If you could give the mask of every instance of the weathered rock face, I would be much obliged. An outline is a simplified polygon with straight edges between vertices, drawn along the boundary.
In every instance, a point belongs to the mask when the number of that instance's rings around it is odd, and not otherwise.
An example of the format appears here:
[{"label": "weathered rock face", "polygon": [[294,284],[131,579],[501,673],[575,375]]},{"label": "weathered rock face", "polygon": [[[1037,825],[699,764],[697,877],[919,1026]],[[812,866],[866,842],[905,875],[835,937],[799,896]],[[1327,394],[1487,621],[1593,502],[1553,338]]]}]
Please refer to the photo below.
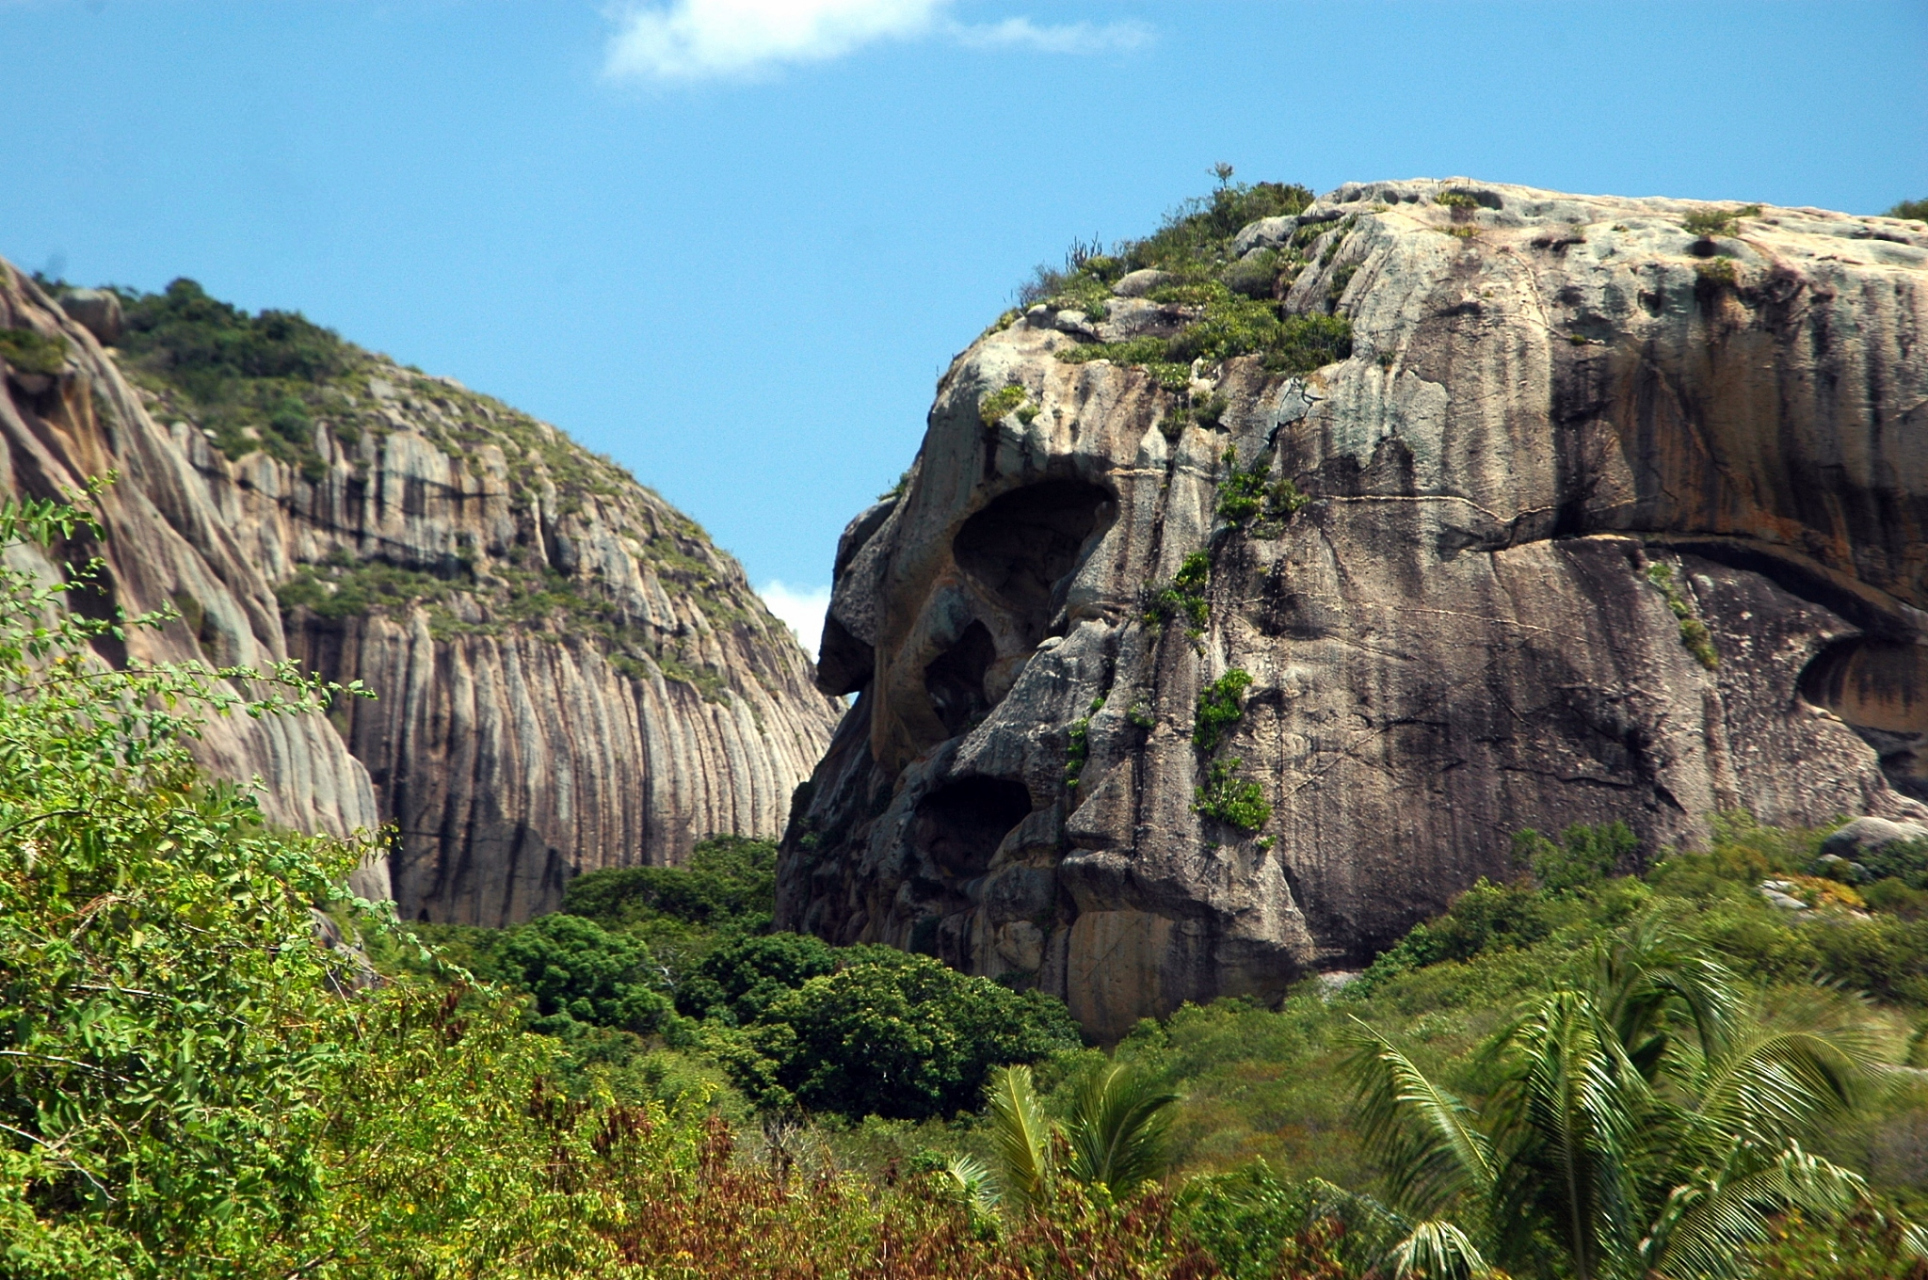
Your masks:
[{"label": "weathered rock face", "polygon": [[570,875],[607,866],[675,862],[709,833],[774,836],[842,708],[812,687],[809,659],[751,591],[739,566],[663,500],[548,427],[486,398],[358,351],[352,374],[334,379],[299,460],[216,447],[166,381],[127,369],[30,283],[5,269],[5,323],[65,339],[67,366],[38,391],[12,376],[0,409],[13,491],[39,494],[114,467],[124,476],[106,495],[115,601],[143,610],[172,603],[183,612],[146,656],[257,663],[292,654],[333,680],[363,680],[379,697],[338,706],[333,725],[297,721],[226,729],[210,739],[211,765],[232,777],[261,773],[278,819],[340,830],[385,820],[399,829],[392,856],[370,879],[407,917],[501,925],[555,906]]},{"label": "weathered rock face", "polygon": [[[1084,318],[1039,309],[974,343],[943,378],[912,482],[900,498],[860,515],[841,545],[820,676],[827,691],[857,692],[783,851],[778,920],[841,942],[884,941],[1063,994],[1086,1027],[1107,1037],[1185,1000],[1277,992],[1309,970],[1355,966],[1478,877],[1508,875],[1512,833],[1624,819],[1651,850],[1703,839],[1706,814],[1741,807],[1772,823],[1817,823],[1839,813],[1928,815],[1928,232],[1917,223],[1770,208],[1706,239],[1682,229],[1694,202],[1581,197],[1460,180],[1349,185],[1299,214],[1246,227],[1238,251],[1305,246],[1286,309],[1350,316],[1353,355],[1303,377],[1268,374],[1255,356],[1194,369],[1190,395],[1229,406],[1208,428],[1142,367],[1056,358],[1089,334]],[[1251,674],[1242,717],[1209,756],[1190,737],[1200,689],[1234,668]],[[1233,525],[1218,506],[1235,467],[1246,482],[1291,479],[1311,502]],[[1213,773],[1255,787],[1273,814],[1258,832],[1196,811]],[[1183,307],[1118,298],[1095,335],[1109,341],[1183,324]],[[1181,596],[1154,597],[1201,550],[1209,559],[1208,620],[1193,637]],[[1014,383],[1024,409],[985,425],[980,402]]]}]

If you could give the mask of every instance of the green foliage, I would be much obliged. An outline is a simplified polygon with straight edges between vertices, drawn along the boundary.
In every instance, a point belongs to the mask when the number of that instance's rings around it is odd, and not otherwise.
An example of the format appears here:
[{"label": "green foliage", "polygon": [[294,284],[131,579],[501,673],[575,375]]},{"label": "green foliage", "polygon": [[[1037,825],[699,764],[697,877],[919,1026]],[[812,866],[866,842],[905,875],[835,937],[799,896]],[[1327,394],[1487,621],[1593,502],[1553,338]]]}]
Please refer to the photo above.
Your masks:
[{"label": "green foliage", "polygon": [[1731,287],[1738,285],[1739,277],[1738,268],[1733,259],[1726,257],[1717,257],[1696,262],[1695,269],[1698,279],[1717,285]]},{"label": "green foliage", "polygon": [[401,609],[417,604],[436,604],[445,601],[459,586],[448,579],[378,561],[302,565],[293,576],[276,588],[277,599],[285,615],[302,608],[321,618],[342,619]]},{"label": "green foliage", "polygon": [[1513,841],[1514,864],[1530,869],[1541,888],[1556,894],[1592,887],[1602,882],[1624,863],[1631,863],[1638,851],[1639,840],[1624,823],[1617,821],[1597,827],[1575,824],[1568,827],[1557,842],[1530,828],[1515,834]]},{"label": "green foliage", "polygon": [[[1748,1016],[1735,974],[1696,953],[1663,925],[1648,921],[1596,953],[1592,981],[1557,987],[1536,1000],[1495,1041],[1491,1059],[1497,1078],[1487,1106],[1475,1106],[1435,1083],[1383,1035],[1362,1025],[1353,1070],[1363,1135],[1387,1172],[1388,1218],[1408,1234],[1393,1258],[1456,1255],[1465,1272],[1484,1270],[1486,1257],[1515,1272],[1552,1266],[1576,1276],[1744,1276],[1753,1269],[1748,1249],[1768,1242],[1771,1214],[1796,1209],[1832,1220],[1875,1209],[1864,1179],[1805,1148],[1858,1105],[1875,1059],[1866,1037],[1811,1015],[1777,1027]],[[1928,1256],[1917,1236],[1911,1252]]]},{"label": "green foliage", "polygon": [[1706,238],[1731,235],[1737,230],[1737,222],[1744,218],[1758,218],[1763,212],[1762,206],[1754,204],[1727,209],[1698,210],[1685,216],[1682,221],[1683,229],[1690,234]]},{"label": "green foliage", "polygon": [[689,1016],[716,1020],[730,1026],[758,1021],[779,998],[802,986],[808,980],[835,972],[839,964],[837,951],[813,936],[781,933],[731,939],[703,957],[677,991],[677,1008]]},{"label": "green foliage", "polygon": [[1697,617],[1674,575],[1672,566],[1656,561],[1648,566],[1647,575],[1650,582],[1661,590],[1671,611],[1677,618],[1682,643],[1704,667],[1712,671],[1720,665],[1718,653],[1707,625]]},{"label": "green foliage", "polygon": [[1025,403],[1027,393],[1022,384],[1012,383],[996,391],[985,394],[979,402],[979,416],[985,427],[993,427],[1005,417],[1012,413]]},{"label": "green foliage", "polygon": [[1455,210],[1473,210],[1479,207],[1478,202],[1472,195],[1459,191],[1447,191],[1439,193],[1435,198],[1436,204]]},{"label": "green foliage", "polygon": [[1114,1063],[1088,1072],[1076,1086],[1064,1127],[1069,1153],[1064,1172],[1079,1182],[1104,1189],[1114,1199],[1122,1198],[1146,1183],[1162,1178],[1169,1162],[1168,1145],[1173,1106],[1180,1098],[1145,1072],[1128,1063]]},{"label": "green foliage", "polygon": [[1148,594],[1144,619],[1147,625],[1157,626],[1175,618],[1184,618],[1188,624],[1187,633],[1195,639],[1202,634],[1209,621],[1210,557],[1203,550],[1186,555],[1173,579],[1166,585],[1154,588]]},{"label": "green foliage", "polygon": [[1205,783],[1196,788],[1193,810],[1248,832],[1260,831],[1270,819],[1272,811],[1261,784],[1236,776],[1243,760],[1235,757],[1210,762]]},{"label": "green foliage", "polygon": [[1897,203],[1887,211],[1886,216],[1895,218],[1928,222],[1928,198],[1918,200],[1906,200]]},{"label": "green foliage", "polygon": [[22,374],[43,375],[57,374],[63,366],[67,355],[67,344],[64,337],[57,335],[49,337],[27,328],[0,328],[0,361]]},{"label": "green foliage", "polygon": [[1066,787],[1074,789],[1080,784],[1083,768],[1088,759],[1090,718],[1084,717],[1072,723],[1067,732],[1066,764],[1064,776]]},{"label": "green foliage", "polygon": [[1248,469],[1239,469],[1235,448],[1228,448],[1222,460],[1227,475],[1219,484],[1216,514],[1235,528],[1253,527],[1259,537],[1276,534],[1276,528],[1310,501],[1289,478],[1268,482],[1272,458],[1270,449],[1261,451]]},{"label": "green foliage", "polygon": [[775,889],[776,849],[774,842],[735,836],[715,836],[695,844],[686,867],[636,867],[604,869],[578,877],[565,888],[560,911],[593,920],[609,929],[631,929],[665,917],[686,923],[719,929],[760,932],[768,928]]},{"label": "green foliage", "polygon": [[829,974],[811,978],[775,1000],[758,1020],[737,1033],[719,1032],[720,1052],[743,1089],[768,1105],[795,1105],[849,1115],[914,1119],[966,1110],[978,1103],[991,1070],[1001,1065],[1036,1061],[1078,1043],[1077,1033],[1062,1003],[1035,992],[1018,993],[985,979],[962,975],[930,957],[870,947]]},{"label": "green foliage", "polygon": [[592,920],[560,913],[540,917],[514,932],[499,951],[497,970],[533,995],[542,1018],[535,1026],[547,1030],[547,1019],[560,1018],[639,1033],[657,1030],[670,1010],[670,1002],[657,987],[662,983],[646,946],[623,933],[608,933]]},{"label": "green foliage", "polygon": [[1243,717],[1242,693],[1252,682],[1251,675],[1240,668],[1231,668],[1216,680],[1203,687],[1198,694],[1192,736],[1194,744],[1200,752],[1208,756],[1214,752]]}]

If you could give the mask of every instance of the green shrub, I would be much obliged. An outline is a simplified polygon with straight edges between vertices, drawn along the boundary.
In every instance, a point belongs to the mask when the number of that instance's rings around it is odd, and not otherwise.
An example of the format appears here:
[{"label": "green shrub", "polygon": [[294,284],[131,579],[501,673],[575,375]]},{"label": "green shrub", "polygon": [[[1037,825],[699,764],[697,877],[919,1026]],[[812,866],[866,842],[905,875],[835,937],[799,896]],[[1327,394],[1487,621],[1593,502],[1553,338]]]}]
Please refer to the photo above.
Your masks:
[{"label": "green shrub", "polygon": [[696,843],[686,867],[649,866],[603,869],[578,877],[566,886],[559,911],[591,919],[609,929],[629,928],[657,917],[668,917],[685,923],[753,932],[767,928],[774,909],[776,849],[774,842],[734,836],[718,836]]},{"label": "green shrub", "polygon": [[1732,287],[1739,283],[1738,269],[1733,259],[1725,257],[1717,257],[1697,262],[1695,268],[1698,278],[1713,284]]},{"label": "green shrub", "polygon": [[1282,322],[1277,339],[1266,353],[1265,364],[1268,369],[1290,373],[1304,373],[1350,358],[1353,348],[1351,321],[1345,317],[1315,314],[1289,316]]},{"label": "green shrub", "polygon": [[1195,788],[1194,811],[1250,833],[1259,831],[1269,822],[1272,812],[1261,784],[1236,776],[1242,761],[1238,756],[1210,762],[1205,783]]},{"label": "green shrub", "polygon": [[1476,210],[1479,206],[1478,201],[1470,194],[1456,190],[1442,192],[1435,197],[1436,204],[1455,210]]},{"label": "green shrub", "polygon": [[[670,1011],[670,1001],[658,988],[660,980],[647,948],[640,942],[621,933],[610,933],[589,919],[559,913],[543,916],[514,930],[498,951],[495,971],[535,996],[539,1013],[546,1019],[558,1018],[641,1033],[658,1029]],[[540,1020],[535,1024],[539,1030],[553,1029]]]},{"label": "green shrub", "polygon": [[1022,384],[1012,383],[996,391],[985,394],[979,402],[979,416],[985,427],[993,427],[1025,402],[1027,393]]},{"label": "green shrub", "polygon": [[809,979],[834,972],[839,962],[838,952],[815,936],[780,933],[768,935],[739,937],[721,944],[704,957],[676,992],[676,1005],[681,1012],[695,1018],[716,1019],[731,1025],[755,1022],[784,994],[801,986]]},{"label": "green shrub", "polygon": [[1708,238],[1732,235],[1739,219],[1759,217],[1763,211],[1760,205],[1753,204],[1724,210],[1698,210],[1685,216],[1682,222],[1683,229],[1693,235]]},{"label": "green shrub", "polygon": [[931,957],[866,947],[832,973],[811,978],[775,1000],[758,1020],[737,1033],[721,1033],[718,1050],[741,1088],[767,1105],[793,1105],[855,1117],[870,1115],[912,1120],[953,1114],[977,1106],[990,1071],[1001,1065],[1034,1062],[1078,1045],[1077,1031],[1062,1003],[1035,992],[1018,993],[989,980],[961,975]]},{"label": "green shrub", "polygon": [[0,360],[19,373],[46,376],[57,374],[63,366],[68,352],[66,339],[58,335],[49,337],[27,328],[0,329]]},{"label": "green shrub", "polygon": [[1196,551],[1187,555],[1171,582],[1161,587],[1153,588],[1148,594],[1144,619],[1147,625],[1161,625],[1174,618],[1184,618],[1188,623],[1188,634],[1195,639],[1202,634],[1209,621],[1209,592],[1211,573],[1210,557],[1203,551]]},{"label": "green shrub", "polygon": [[1900,201],[1886,212],[1886,216],[1896,218],[1928,222],[1928,199]]},{"label": "green shrub", "polygon": [[1513,837],[1513,855],[1516,865],[1529,868],[1541,887],[1555,894],[1593,887],[1612,875],[1620,864],[1631,862],[1638,851],[1639,840],[1624,823],[1617,821],[1600,826],[1570,825],[1557,842],[1528,827]]},{"label": "green shrub", "polygon": [[1252,682],[1251,676],[1241,668],[1231,668],[1216,680],[1203,687],[1198,694],[1192,737],[1197,750],[1207,755],[1213,753],[1243,717],[1242,693]]}]

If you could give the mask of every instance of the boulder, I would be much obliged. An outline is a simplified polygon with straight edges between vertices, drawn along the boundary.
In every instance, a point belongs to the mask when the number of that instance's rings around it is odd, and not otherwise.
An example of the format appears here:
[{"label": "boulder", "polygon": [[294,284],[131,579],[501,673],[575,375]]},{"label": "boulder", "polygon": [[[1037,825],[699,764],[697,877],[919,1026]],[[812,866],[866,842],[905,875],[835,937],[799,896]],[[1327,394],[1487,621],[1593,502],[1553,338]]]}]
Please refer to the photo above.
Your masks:
[{"label": "boulder", "polygon": [[1928,825],[1912,821],[1894,821],[1879,817],[1863,816],[1830,833],[1821,846],[1823,859],[1834,858],[1857,864],[1892,850],[1895,846],[1919,843],[1928,849]]},{"label": "boulder", "polygon": [[[1710,813],[1745,808],[1766,823],[1817,826],[1840,812],[1928,820],[1928,451],[1928,370],[1913,336],[1928,330],[1928,236],[1887,220],[1776,207],[1741,222],[1729,257],[1682,227],[1701,202],[1583,196],[1454,178],[1348,185],[1297,215],[1323,236],[1282,303],[1288,314],[1336,312],[1351,325],[1351,356],[1306,373],[1270,372],[1256,354],[1197,366],[1180,390],[1129,364],[1058,360],[1079,338],[1033,323],[984,334],[941,379],[912,482],[888,515],[841,552],[829,620],[848,635],[837,686],[856,693],[782,849],[777,923],[842,943],[885,942],[1062,996],[1091,1033],[1108,1039],[1189,999],[1278,996],[1307,973],[1355,970],[1480,877],[1509,876],[1514,833],[1625,821],[1647,851],[1705,843]],[[1250,680],[1211,752],[1191,740],[1202,691],[1236,670]],[[1016,381],[1040,413],[985,428],[978,401]],[[1234,519],[1221,500],[1289,482],[1308,501]],[[1121,302],[1100,330],[1138,318]]]},{"label": "boulder", "polygon": [[1139,298],[1169,283],[1173,278],[1169,273],[1147,268],[1126,273],[1113,287],[1113,292],[1121,297]]}]

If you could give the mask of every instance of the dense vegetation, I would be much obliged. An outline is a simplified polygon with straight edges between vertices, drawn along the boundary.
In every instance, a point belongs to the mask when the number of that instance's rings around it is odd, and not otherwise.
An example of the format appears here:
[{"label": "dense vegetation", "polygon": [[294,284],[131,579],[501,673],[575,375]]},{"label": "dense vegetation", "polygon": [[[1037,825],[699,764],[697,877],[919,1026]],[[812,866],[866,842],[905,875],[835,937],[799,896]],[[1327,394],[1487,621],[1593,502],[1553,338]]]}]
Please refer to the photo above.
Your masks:
[{"label": "dense vegetation", "polygon": [[[1062,269],[1040,266],[1019,292],[1019,303],[1079,311],[1092,320],[1104,319],[1112,305],[1112,287],[1129,272],[1147,270],[1160,273],[1145,298],[1190,309],[1191,320],[1171,338],[1142,337],[1113,342],[1090,342],[1059,352],[1059,359],[1075,363],[1102,358],[1142,366],[1173,392],[1186,392],[1194,359],[1211,364],[1238,355],[1259,354],[1269,369],[1302,374],[1350,355],[1352,329],[1332,296],[1319,311],[1294,313],[1282,301],[1308,260],[1304,252],[1329,235],[1323,258],[1328,263],[1352,224],[1316,224],[1302,229],[1284,251],[1265,249],[1237,257],[1232,246],[1238,231],[1256,219],[1297,214],[1313,202],[1311,190],[1295,184],[1234,184],[1229,166],[1219,167],[1220,185],[1210,196],[1188,201],[1147,238],[1122,242],[1106,251],[1094,244],[1074,244]],[[1173,423],[1198,415],[1210,420],[1223,406],[1207,397],[1179,408]]]},{"label": "dense vegetation", "polygon": [[[708,841],[686,867],[605,871],[573,883],[562,911],[508,931],[408,929],[338,887],[367,845],[274,831],[245,792],[202,780],[186,753],[198,714],[300,714],[342,695],[290,671],[109,667],[92,656],[96,637],[155,619],[92,620],[50,612],[87,566],[56,582],[0,567],[0,1276],[15,1277],[510,1276],[1237,1277],[1420,1275],[1903,1277],[1920,1265],[1921,1239],[1907,1218],[1928,1185],[1928,1114],[1913,1063],[1928,986],[1928,849],[1892,847],[1856,866],[1818,857],[1819,836],[1722,816],[1707,852],[1672,852],[1633,877],[1640,850],[1624,827],[1521,834],[1519,879],[1478,885],[1344,986],[1312,981],[1276,1008],[1230,999],[1144,1023],[1110,1054],[1076,1044],[1060,1007],[912,956],[768,932],[771,852],[754,841]],[[68,544],[85,518],[49,503],[0,511],[0,540]],[[359,957],[318,942],[316,908],[361,939],[388,977],[371,985]],[[1790,915],[1757,892],[1769,875],[1813,907]]]}]

